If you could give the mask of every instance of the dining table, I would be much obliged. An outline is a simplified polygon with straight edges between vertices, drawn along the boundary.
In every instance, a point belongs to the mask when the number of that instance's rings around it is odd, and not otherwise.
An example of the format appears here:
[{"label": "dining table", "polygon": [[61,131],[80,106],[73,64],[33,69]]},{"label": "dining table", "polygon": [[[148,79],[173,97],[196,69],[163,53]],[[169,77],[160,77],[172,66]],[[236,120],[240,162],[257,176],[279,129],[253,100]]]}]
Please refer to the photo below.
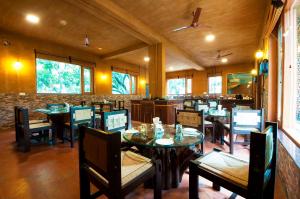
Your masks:
[{"label": "dining table", "polygon": [[129,144],[137,147],[142,154],[150,158],[157,159],[157,158],[161,160],[162,168],[162,189],[167,190],[171,188],[177,188],[188,165],[189,157],[194,157],[195,154],[194,149],[196,145],[203,143],[204,139],[204,134],[197,129],[189,128],[182,128],[182,134],[183,136],[179,139],[176,135],[176,130],[174,125],[163,125],[164,132],[163,135],[157,138],[153,128],[153,124],[144,124],[145,129],[142,133],[139,126],[135,127],[132,129],[128,130],[123,133],[123,139]]},{"label": "dining table", "polygon": [[51,121],[57,136],[60,139],[62,139],[64,128],[64,123],[68,121],[68,117],[70,112],[70,109],[67,107],[60,108],[56,107],[48,109],[46,108],[41,108],[35,109],[35,112],[41,113],[47,115],[47,118]]},{"label": "dining table", "polygon": [[230,112],[225,108],[223,109],[211,108],[209,109],[208,109],[205,115],[206,116],[205,119],[206,120],[212,123],[213,127],[212,138],[212,143],[216,143],[217,137],[218,139],[221,135],[221,133],[220,133],[222,130],[219,124],[220,124],[220,121],[223,125],[225,123],[229,123],[230,117]]}]

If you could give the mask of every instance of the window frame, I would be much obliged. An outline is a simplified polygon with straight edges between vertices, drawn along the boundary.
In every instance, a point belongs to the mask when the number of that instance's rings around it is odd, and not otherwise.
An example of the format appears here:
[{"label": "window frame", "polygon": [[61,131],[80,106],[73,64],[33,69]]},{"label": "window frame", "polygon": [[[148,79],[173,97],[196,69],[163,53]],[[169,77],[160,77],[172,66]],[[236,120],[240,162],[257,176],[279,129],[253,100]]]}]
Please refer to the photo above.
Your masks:
[{"label": "window frame", "polygon": [[[208,79],[208,94],[217,95],[222,95],[223,83],[223,79],[222,75],[216,75],[214,76],[209,76]],[[221,89],[220,93],[216,93],[215,91],[215,93],[211,93],[210,90],[210,81],[209,83],[210,78],[217,78],[215,77],[220,77],[221,79]]]},{"label": "window frame", "polygon": [[[84,64],[73,63],[67,62],[60,60],[46,58],[40,57],[35,57],[35,93],[39,95],[89,95],[94,94],[94,67],[92,66],[84,66]],[[38,78],[37,69],[37,59],[41,59],[55,62],[59,62],[63,63],[76,65],[80,66],[80,70],[81,74],[80,81],[81,84],[80,93],[42,93],[38,93],[37,78]],[[91,71],[91,83],[90,81],[91,92],[85,92],[84,89],[84,68],[89,68]]]},{"label": "window frame", "polygon": [[[81,74],[82,72],[81,79],[81,86],[82,84],[81,88],[82,92],[81,90],[81,94],[87,95],[91,95],[94,94],[94,67],[88,66],[79,65],[81,66]],[[89,69],[90,71],[90,82],[91,80],[90,85],[91,91],[89,92],[85,92],[84,77],[84,69]]]},{"label": "window frame", "polygon": [[[193,91],[192,89],[193,87],[193,78],[191,77],[178,77],[176,78],[168,78],[166,81],[166,92],[167,96],[175,96],[188,95],[192,95]],[[184,79],[185,81],[185,93],[183,94],[169,94],[168,91],[169,90],[168,87],[168,81],[171,80],[175,80],[177,79]],[[189,78],[191,81],[191,92],[189,93],[187,92],[188,88],[187,90],[188,85],[187,84]]]},{"label": "window frame", "polygon": [[300,125],[297,121],[296,116],[297,94],[297,58],[299,53],[297,53],[298,36],[297,35],[297,14],[296,7],[300,5],[300,1],[295,1],[287,12],[285,12],[283,16],[284,18],[284,32],[289,32],[283,38],[284,46],[283,50],[284,50],[283,58],[284,58],[282,83],[282,116],[281,114],[282,122],[282,129],[290,139],[294,141],[294,143],[300,146]]},{"label": "window frame", "polygon": [[[138,86],[137,83],[138,75],[133,74],[124,72],[116,71],[113,70],[111,76],[111,78],[113,78],[113,74],[114,72],[117,73],[128,75],[129,75],[129,93],[127,94],[113,93],[113,81],[112,84],[112,89],[111,91],[112,95],[136,95],[137,93],[138,88],[136,87]],[[132,92],[132,77],[134,77],[135,88],[134,92]]]}]

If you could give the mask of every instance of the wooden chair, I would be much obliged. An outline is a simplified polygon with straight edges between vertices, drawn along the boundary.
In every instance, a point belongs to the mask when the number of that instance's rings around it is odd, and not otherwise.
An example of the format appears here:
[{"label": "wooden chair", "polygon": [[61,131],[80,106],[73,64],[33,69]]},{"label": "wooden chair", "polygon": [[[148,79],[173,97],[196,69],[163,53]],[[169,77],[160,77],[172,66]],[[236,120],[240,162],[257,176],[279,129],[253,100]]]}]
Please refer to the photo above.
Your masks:
[{"label": "wooden chair", "polygon": [[190,110],[195,111],[196,109],[196,105],[195,100],[191,99],[184,99],[183,105],[183,109],[186,110]]},{"label": "wooden chair", "polygon": [[108,100],[108,102],[112,103],[112,106],[113,110],[117,110],[117,101],[115,100]]},{"label": "wooden chair", "polygon": [[[32,138],[36,138],[41,139],[43,135],[44,137],[46,133],[44,132],[52,130],[52,137],[52,143],[55,144],[55,131],[53,131],[53,128],[51,124],[47,122],[35,123],[30,123],[29,120],[29,116],[28,109],[26,108],[19,107],[15,107],[15,117],[16,139],[17,145],[20,150],[24,152],[26,152],[30,151],[31,145],[31,140]],[[33,135],[36,133],[38,135]]]},{"label": "wooden chair", "polygon": [[[80,127],[79,140],[79,158],[80,194],[80,199],[96,198],[103,194],[112,199],[118,199],[125,198],[125,196],[141,184],[149,180],[154,179],[154,199],[161,199],[161,164],[159,159],[154,162],[147,158],[129,151],[123,152],[120,149],[121,142],[120,133],[110,133],[82,126]],[[92,194],[91,195],[90,188],[90,183],[91,183],[100,190]]]},{"label": "wooden chair", "polygon": [[111,132],[118,132],[118,131],[122,132],[128,129],[128,110],[126,109],[122,110],[121,110],[109,112],[102,112],[101,115],[101,130]]},{"label": "wooden chair", "polygon": [[198,198],[198,176],[201,176],[213,182],[214,189],[219,190],[221,186],[233,192],[232,198],[234,198],[237,194],[250,199],[257,199],[268,198],[273,199],[274,193],[275,176],[277,152],[277,135],[278,127],[277,123],[267,122],[266,123],[267,128],[262,132],[251,132],[250,157],[250,161],[249,163],[234,156],[220,151],[216,149],[202,157],[192,161],[190,161],[189,172],[190,170],[189,185],[189,198],[196,199]]},{"label": "wooden chair", "polygon": [[[209,121],[206,118],[204,121],[205,126],[204,130],[205,128],[205,136],[206,134],[206,129],[210,129],[212,138],[212,142],[214,142],[215,138],[215,131],[213,122]],[[206,103],[198,103],[197,101],[196,106],[196,111],[200,111],[203,110],[205,118],[209,117],[207,116],[209,108],[209,105]]]},{"label": "wooden chair", "polygon": [[216,109],[218,105],[218,101],[216,100],[212,100],[211,99],[207,100],[207,101],[209,105],[209,109],[210,108]]},{"label": "wooden chair", "polygon": [[[89,126],[94,127],[95,121],[95,108],[93,107],[86,107],[79,106],[75,107],[70,107],[70,122],[66,122],[64,126],[63,138],[63,142],[66,140],[70,142],[72,149],[74,146],[74,140],[78,137],[75,137],[75,130],[77,130],[81,125],[85,125]],[[66,129],[70,129],[69,130],[70,135],[68,137],[66,134]]]},{"label": "wooden chair", "polygon": [[[230,153],[233,154],[234,150],[234,144],[238,144],[249,145],[249,141],[245,138],[245,141],[243,142],[238,141],[234,141],[234,135],[238,136],[239,135],[250,135],[251,130],[252,131],[262,131],[264,127],[264,109],[254,110],[241,110],[234,108],[233,107],[231,114],[230,120],[230,124],[223,124],[223,128],[221,137],[221,141],[222,145],[224,143],[228,145],[230,149]],[[224,131],[227,131],[229,135],[229,140],[225,140]]]},{"label": "wooden chair", "polygon": [[118,102],[118,109],[121,110],[125,109],[125,101],[123,100],[119,101]]},{"label": "wooden chair", "polygon": [[[205,133],[204,126],[205,126],[204,119],[204,112],[203,110],[199,111],[183,110],[174,110],[176,111],[175,118],[175,124],[180,124],[184,127],[188,127],[195,128],[200,131],[200,132]],[[204,153],[204,149],[203,142],[201,144],[201,151],[202,155]]]}]

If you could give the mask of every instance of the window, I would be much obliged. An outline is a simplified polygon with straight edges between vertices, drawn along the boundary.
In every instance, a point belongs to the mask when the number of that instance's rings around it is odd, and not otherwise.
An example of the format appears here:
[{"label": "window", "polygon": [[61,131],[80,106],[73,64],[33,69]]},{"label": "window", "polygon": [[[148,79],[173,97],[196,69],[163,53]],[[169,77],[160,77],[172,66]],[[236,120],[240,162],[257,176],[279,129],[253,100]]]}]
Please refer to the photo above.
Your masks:
[{"label": "window", "polygon": [[222,76],[213,76],[215,77],[210,77],[208,78],[209,84],[209,94],[221,94],[222,92]]},{"label": "window", "polygon": [[86,68],[85,66],[84,71],[84,92],[86,93],[90,93],[91,91],[91,81],[92,77],[91,74],[92,76],[91,70],[90,68]]},{"label": "window", "polygon": [[115,72],[113,70],[112,75],[112,94],[136,94],[136,76],[131,75],[123,73]]},{"label": "window", "polygon": [[284,57],[284,78],[284,86],[283,103],[283,127],[285,131],[299,143],[300,143],[300,5],[295,3],[291,10],[285,13],[285,31],[284,38],[285,42]]},{"label": "window", "polygon": [[192,79],[188,78],[179,78],[177,79],[171,79],[167,80],[167,95],[182,95],[191,94],[192,92]]},{"label": "window", "polygon": [[[69,94],[92,93],[92,75],[91,68],[85,67],[84,68],[79,65],[49,60],[37,58],[36,61],[36,77],[37,93],[44,93]],[[84,74],[82,78],[82,68]],[[82,81],[84,85],[82,89],[82,87]]]}]

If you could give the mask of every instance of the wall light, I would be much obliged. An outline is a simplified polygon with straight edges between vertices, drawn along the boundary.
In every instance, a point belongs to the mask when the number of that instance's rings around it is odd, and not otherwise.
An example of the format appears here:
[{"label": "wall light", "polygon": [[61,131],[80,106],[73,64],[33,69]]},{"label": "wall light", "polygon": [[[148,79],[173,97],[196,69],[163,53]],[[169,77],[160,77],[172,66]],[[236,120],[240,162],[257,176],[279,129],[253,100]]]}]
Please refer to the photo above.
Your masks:
[{"label": "wall light", "polygon": [[257,74],[257,70],[256,69],[252,69],[251,71],[251,75],[256,76]]},{"label": "wall light", "polygon": [[13,66],[15,70],[20,70],[21,69],[23,65],[20,61],[17,61],[13,63]]},{"label": "wall light", "polygon": [[144,61],[147,62],[151,61],[150,60],[150,57],[146,56],[145,58],[144,56]]},{"label": "wall light", "polygon": [[143,78],[141,81],[140,79],[140,84],[143,85],[145,85],[146,82]]},{"label": "wall light", "polygon": [[256,51],[255,55],[256,59],[259,59],[263,58],[264,54],[263,51],[259,50],[257,51]]},{"label": "wall light", "polygon": [[101,80],[106,80],[107,79],[107,75],[105,74],[103,74],[99,77],[101,77]]}]

